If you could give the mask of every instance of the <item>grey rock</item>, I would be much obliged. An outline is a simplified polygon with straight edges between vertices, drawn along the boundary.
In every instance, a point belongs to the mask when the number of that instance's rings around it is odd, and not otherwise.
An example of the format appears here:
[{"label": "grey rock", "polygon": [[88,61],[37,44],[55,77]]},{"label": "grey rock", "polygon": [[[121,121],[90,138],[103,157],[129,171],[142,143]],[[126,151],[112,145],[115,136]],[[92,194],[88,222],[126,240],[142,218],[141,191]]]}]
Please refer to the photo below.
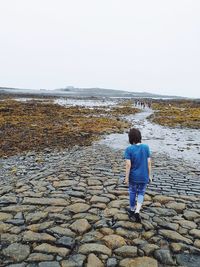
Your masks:
[{"label": "grey rock", "polygon": [[82,267],[86,258],[86,256],[81,254],[76,254],[71,256],[67,259],[69,260],[63,260],[61,263],[62,267]]},{"label": "grey rock", "polygon": [[165,230],[161,229],[160,231],[159,229],[159,234],[160,234],[169,239],[170,240],[177,241],[175,242],[179,241],[183,242],[187,244],[191,244],[193,243],[190,239],[185,237],[174,231],[170,230]]},{"label": "grey rock", "polygon": [[7,223],[9,223],[17,226],[22,225],[24,224],[24,220],[20,219],[13,219],[11,220],[7,220]]},{"label": "grey rock", "polygon": [[110,267],[116,267],[117,265],[117,259],[115,258],[108,258],[107,263],[107,265],[105,266]]},{"label": "grey rock", "polygon": [[123,246],[122,246],[114,250],[114,253],[119,256],[126,257],[133,257],[137,255],[137,247],[133,246],[129,246],[125,245]]},{"label": "grey rock", "polygon": [[175,265],[175,262],[172,257],[169,250],[162,249],[158,249],[160,250],[156,250],[154,253],[154,256],[157,260],[163,264],[170,265]]},{"label": "grey rock", "polygon": [[148,255],[146,256],[153,254],[153,252],[157,249],[159,249],[159,246],[154,244],[146,244],[140,248],[144,251],[145,255]]},{"label": "grey rock", "polygon": [[7,248],[3,249],[3,254],[8,257],[17,262],[18,262],[22,261],[26,259],[30,253],[30,247],[27,245],[23,245],[19,243],[14,243],[10,245]]},{"label": "grey rock", "polygon": [[57,244],[63,245],[70,249],[73,249],[75,245],[75,240],[73,238],[64,236],[62,237],[61,238],[57,240]]},{"label": "grey rock", "polygon": [[25,267],[26,265],[26,263],[20,263],[18,264],[13,264],[6,266],[9,267]]},{"label": "grey rock", "polygon": [[183,254],[179,254],[176,256],[177,262],[178,264],[184,266],[195,267],[200,266],[200,255],[191,254],[185,253],[181,253]]},{"label": "grey rock", "polygon": [[187,210],[183,213],[185,214],[183,215],[186,220],[193,220],[200,217],[200,213],[199,215],[198,213],[194,211]]},{"label": "grey rock", "polygon": [[54,261],[50,262],[51,261],[45,261],[47,262],[43,262],[39,263],[39,267],[60,267],[60,264],[58,262]]},{"label": "grey rock", "polygon": [[152,212],[161,216],[175,216],[177,215],[176,211],[172,209],[160,208],[151,208],[153,207],[147,209]]},{"label": "grey rock", "polygon": [[176,230],[174,231],[178,230],[179,226],[177,223],[172,223],[166,221],[160,222],[157,224],[163,228],[165,228],[171,230]]},{"label": "grey rock", "polygon": [[39,267],[38,263],[30,263],[25,267]]}]

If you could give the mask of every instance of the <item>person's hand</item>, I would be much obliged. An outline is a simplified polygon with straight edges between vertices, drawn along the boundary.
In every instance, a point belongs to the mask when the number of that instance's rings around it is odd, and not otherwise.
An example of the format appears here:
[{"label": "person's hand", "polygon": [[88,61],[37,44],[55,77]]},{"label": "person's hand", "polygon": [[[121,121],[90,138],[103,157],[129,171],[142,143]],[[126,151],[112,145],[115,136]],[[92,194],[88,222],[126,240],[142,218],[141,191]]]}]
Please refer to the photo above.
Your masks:
[{"label": "person's hand", "polygon": [[127,185],[129,185],[129,180],[126,176],[124,183]]}]

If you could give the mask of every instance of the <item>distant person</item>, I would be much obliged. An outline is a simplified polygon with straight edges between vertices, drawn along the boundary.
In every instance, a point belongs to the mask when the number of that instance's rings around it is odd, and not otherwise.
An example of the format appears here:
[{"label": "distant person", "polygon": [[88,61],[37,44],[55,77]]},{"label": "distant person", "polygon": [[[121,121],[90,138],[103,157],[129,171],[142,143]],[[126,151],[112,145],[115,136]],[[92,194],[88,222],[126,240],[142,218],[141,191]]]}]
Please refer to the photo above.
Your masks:
[{"label": "distant person", "polygon": [[142,206],[147,185],[150,182],[152,182],[151,173],[151,157],[150,153],[149,146],[141,143],[141,132],[137,129],[131,128],[128,135],[129,139],[130,146],[127,147],[124,154],[126,162],[126,173],[125,182],[129,187],[129,196],[130,208],[128,211],[130,217],[135,217],[136,222],[141,222],[140,214],[140,210]]}]

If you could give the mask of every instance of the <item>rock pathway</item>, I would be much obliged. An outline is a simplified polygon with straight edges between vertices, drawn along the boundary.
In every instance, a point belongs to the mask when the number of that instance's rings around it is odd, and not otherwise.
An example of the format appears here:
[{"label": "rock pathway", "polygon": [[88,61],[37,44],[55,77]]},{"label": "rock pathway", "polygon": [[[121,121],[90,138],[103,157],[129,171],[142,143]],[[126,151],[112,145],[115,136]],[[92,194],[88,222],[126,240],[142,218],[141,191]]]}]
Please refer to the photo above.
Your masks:
[{"label": "rock pathway", "polygon": [[0,266],[23,267],[76,267],[81,266],[134,267],[157,266],[161,267],[170,266],[184,266],[195,267],[200,266],[200,201],[199,172],[194,168],[188,166],[179,160],[170,159],[162,155],[154,155],[153,163],[154,167],[154,182],[149,185],[141,213],[142,223],[140,224],[130,220],[125,210],[128,205],[128,198],[127,187],[121,182],[124,175],[124,165],[122,151],[112,149],[103,145],[96,144],[92,146],[83,148],[75,147],[71,150],[52,152],[47,150],[42,153],[37,154],[33,152],[1,160],[0,183]]}]

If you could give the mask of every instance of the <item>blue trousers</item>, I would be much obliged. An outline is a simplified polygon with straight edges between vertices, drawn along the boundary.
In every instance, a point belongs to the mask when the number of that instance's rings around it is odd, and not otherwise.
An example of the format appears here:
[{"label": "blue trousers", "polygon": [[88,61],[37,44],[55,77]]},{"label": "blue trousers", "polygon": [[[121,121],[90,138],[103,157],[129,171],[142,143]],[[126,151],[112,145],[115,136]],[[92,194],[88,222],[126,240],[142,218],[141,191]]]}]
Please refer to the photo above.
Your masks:
[{"label": "blue trousers", "polygon": [[144,197],[147,185],[146,183],[133,183],[129,184],[129,194],[130,208],[133,209],[136,205],[136,198],[137,196],[137,201],[142,204],[144,200]]}]

